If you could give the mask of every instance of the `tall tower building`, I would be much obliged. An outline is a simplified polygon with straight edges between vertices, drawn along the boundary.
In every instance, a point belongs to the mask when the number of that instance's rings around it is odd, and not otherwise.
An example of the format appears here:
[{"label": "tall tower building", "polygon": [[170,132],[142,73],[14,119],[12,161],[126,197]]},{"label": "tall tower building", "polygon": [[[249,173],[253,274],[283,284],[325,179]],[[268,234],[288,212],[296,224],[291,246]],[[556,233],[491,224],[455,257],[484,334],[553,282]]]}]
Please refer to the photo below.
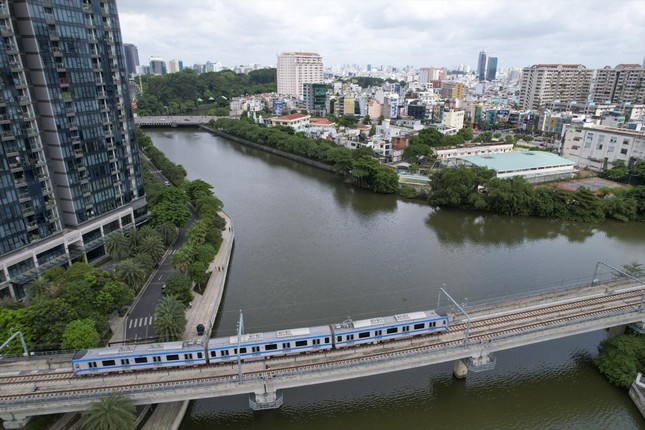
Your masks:
[{"label": "tall tower building", "polygon": [[637,104],[645,104],[645,69],[637,64],[620,64],[614,68],[606,67],[596,70],[596,75],[594,79],[592,93],[592,100],[597,103],[613,103],[622,104],[626,103]]},{"label": "tall tower building", "polygon": [[478,59],[477,72],[477,76],[480,82],[485,81],[486,77],[486,73],[487,57],[485,52],[483,51],[482,50],[479,54]]},{"label": "tall tower building", "polygon": [[487,73],[486,80],[489,81],[494,81],[496,78],[497,66],[498,58],[496,57],[492,57],[492,56],[488,58]]},{"label": "tall tower building", "polygon": [[130,228],[146,219],[147,212],[134,129],[133,117],[128,97],[128,81],[115,0],[0,0],[0,20],[3,36],[0,45],[0,63],[3,73],[0,95],[0,199],[0,297],[11,296],[22,300],[27,293],[25,285],[51,267],[66,265],[75,260],[92,261],[104,255],[103,237],[111,232]]},{"label": "tall tower building", "polygon": [[162,58],[158,57],[150,57],[149,62],[150,74],[158,75],[162,75],[166,74],[166,64],[164,60]]},{"label": "tall tower building", "polygon": [[131,44],[124,43],[123,45],[126,65],[126,68],[128,75],[132,75],[137,74],[137,67],[141,64],[139,63],[138,50],[135,45]]},{"label": "tall tower building", "polygon": [[290,95],[302,98],[303,94],[303,84],[308,83],[323,83],[323,65],[322,58],[318,53],[296,52],[282,52],[277,59],[277,93],[283,95]]},{"label": "tall tower building", "polygon": [[556,100],[565,101],[587,102],[590,92],[594,70],[578,64],[539,64],[523,68],[521,80],[520,99],[520,104],[524,110],[534,109]]}]

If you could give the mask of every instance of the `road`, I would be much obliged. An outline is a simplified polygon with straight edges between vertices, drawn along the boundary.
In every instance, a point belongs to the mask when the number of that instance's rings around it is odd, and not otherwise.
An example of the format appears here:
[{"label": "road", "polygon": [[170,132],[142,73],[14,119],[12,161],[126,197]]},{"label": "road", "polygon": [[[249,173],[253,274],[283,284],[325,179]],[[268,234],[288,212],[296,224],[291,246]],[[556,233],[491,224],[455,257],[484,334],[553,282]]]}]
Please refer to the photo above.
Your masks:
[{"label": "road", "polygon": [[[164,256],[158,267],[145,285],[133,304],[129,312],[124,321],[125,327],[124,341],[131,341],[150,338],[154,338],[154,309],[157,303],[162,298],[162,286],[173,272],[175,272],[171,265],[172,256],[175,251],[182,246],[185,241],[187,230],[197,218],[197,216],[193,208],[189,205],[191,215],[185,226],[180,229],[177,239]],[[142,155],[142,159],[146,161],[149,169],[160,183],[164,183],[168,180],[146,157]]]}]

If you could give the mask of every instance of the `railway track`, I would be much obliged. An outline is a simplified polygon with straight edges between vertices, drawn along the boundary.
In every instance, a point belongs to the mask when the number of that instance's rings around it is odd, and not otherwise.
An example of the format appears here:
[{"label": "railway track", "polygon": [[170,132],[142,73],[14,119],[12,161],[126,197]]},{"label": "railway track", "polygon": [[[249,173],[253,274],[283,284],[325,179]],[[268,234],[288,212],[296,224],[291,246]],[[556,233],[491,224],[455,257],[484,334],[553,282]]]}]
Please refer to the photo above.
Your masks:
[{"label": "railway track", "polygon": [[[177,386],[184,386],[196,378],[193,372],[185,376],[186,368],[135,372],[131,374],[109,374],[92,377],[72,377],[70,372],[0,376],[0,402],[45,400],[74,395],[109,393],[113,391],[130,391],[134,387],[140,390],[168,389]],[[299,356],[284,357],[245,363],[244,377],[250,379],[269,378],[362,364],[463,346],[466,323],[460,322],[451,325],[447,332],[432,336],[399,340],[339,350],[327,351]],[[628,291],[593,297],[578,302],[539,307],[504,314],[488,319],[478,319],[470,323],[469,343],[487,343],[499,339],[513,337],[546,329],[636,310],[640,303],[642,291]],[[237,379],[237,370],[234,364],[199,366],[199,380],[201,384],[218,384],[235,383]],[[147,378],[151,375],[157,380],[151,383]],[[123,382],[124,377],[129,379],[127,383]],[[97,389],[97,380],[101,386]]]}]

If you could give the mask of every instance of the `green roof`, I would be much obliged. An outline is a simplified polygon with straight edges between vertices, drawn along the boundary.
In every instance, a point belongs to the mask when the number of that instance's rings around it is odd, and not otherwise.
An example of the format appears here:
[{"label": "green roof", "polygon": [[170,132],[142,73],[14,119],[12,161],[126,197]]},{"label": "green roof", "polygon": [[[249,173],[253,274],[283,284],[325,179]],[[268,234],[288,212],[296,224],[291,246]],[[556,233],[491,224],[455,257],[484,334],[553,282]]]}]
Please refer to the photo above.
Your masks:
[{"label": "green roof", "polygon": [[550,152],[538,151],[527,151],[523,152],[514,152],[495,154],[476,156],[463,156],[458,158],[478,166],[494,170],[499,173],[553,167],[565,167],[574,166],[573,162]]}]

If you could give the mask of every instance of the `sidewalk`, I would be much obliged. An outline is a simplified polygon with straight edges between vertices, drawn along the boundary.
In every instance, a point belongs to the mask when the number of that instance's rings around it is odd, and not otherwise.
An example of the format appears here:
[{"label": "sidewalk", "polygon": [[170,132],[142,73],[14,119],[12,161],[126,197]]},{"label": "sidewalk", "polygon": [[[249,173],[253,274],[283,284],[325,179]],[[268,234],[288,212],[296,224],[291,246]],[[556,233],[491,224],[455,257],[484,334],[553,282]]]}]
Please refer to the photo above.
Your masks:
[{"label": "sidewalk", "polygon": [[[222,299],[224,289],[234,241],[234,232],[230,217],[224,212],[218,213],[227,223],[222,235],[223,240],[217,254],[208,269],[211,273],[203,295],[193,292],[194,296],[192,307],[188,308],[186,314],[187,323],[184,335],[184,340],[196,340],[201,339],[206,340],[210,338],[211,331]],[[161,403],[157,405],[153,413],[144,426],[142,430],[176,430],[180,425],[188,406],[189,400],[182,402]],[[204,336],[197,336],[196,328],[197,324],[203,324],[206,328]]]}]

